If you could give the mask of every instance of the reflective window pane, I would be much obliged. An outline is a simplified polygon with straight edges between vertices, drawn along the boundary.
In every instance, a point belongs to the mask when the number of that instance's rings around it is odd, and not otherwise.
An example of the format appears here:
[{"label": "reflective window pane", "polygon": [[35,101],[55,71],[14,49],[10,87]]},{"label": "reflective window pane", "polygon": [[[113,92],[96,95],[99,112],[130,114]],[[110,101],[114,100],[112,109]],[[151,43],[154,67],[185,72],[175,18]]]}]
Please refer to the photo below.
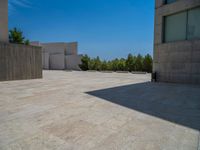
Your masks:
[{"label": "reflective window pane", "polygon": [[182,40],[186,40],[186,33],[187,29],[186,31],[187,21],[187,12],[181,12],[183,13],[174,14],[176,15],[167,16],[165,17],[164,34],[164,41],[167,42],[177,41]]},{"label": "reflective window pane", "polygon": [[200,37],[200,8],[196,8],[196,9],[189,10],[188,13],[188,28],[187,39],[199,39]]}]

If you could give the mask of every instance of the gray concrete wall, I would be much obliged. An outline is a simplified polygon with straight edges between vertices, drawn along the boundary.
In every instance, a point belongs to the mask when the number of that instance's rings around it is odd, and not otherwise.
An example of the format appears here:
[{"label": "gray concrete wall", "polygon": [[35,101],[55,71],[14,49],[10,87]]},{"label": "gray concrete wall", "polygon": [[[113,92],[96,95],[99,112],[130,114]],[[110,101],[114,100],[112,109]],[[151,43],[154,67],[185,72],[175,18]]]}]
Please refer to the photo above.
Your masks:
[{"label": "gray concrete wall", "polygon": [[66,43],[65,55],[78,55],[78,43],[76,42],[72,42],[70,43]]},{"label": "gray concrete wall", "polygon": [[154,59],[153,72],[157,72],[157,80],[160,82],[166,82],[185,83],[189,83],[200,84],[200,40],[189,40],[174,42],[167,43],[163,43],[163,32],[164,16],[166,16],[179,12],[199,6],[200,6],[200,1],[198,0],[176,0],[178,1],[167,5],[164,5],[164,1],[162,0],[156,0],[155,21],[155,27],[154,50]]},{"label": "gray concrete wall", "polygon": [[66,69],[71,70],[76,70],[80,71],[81,70],[79,66],[82,62],[81,61],[82,55],[69,55],[65,56],[65,61]]},{"label": "gray concrete wall", "polygon": [[30,45],[34,46],[38,46],[41,47],[41,43],[38,41],[34,41],[30,42]]},{"label": "gray concrete wall", "polygon": [[43,66],[43,69],[47,69],[48,71],[49,67],[49,63],[50,59],[49,61],[50,56],[48,52],[43,52],[42,54],[42,58],[43,64],[42,62]]},{"label": "gray concrete wall", "polygon": [[49,68],[53,70],[64,70],[65,68],[65,60],[64,62],[65,58],[64,54],[50,54],[49,64]]},{"label": "gray concrete wall", "polygon": [[4,43],[0,43],[0,81],[13,80],[31,79],[42,78],[42,51],[40,47],[29,46],[23,45],[12,44]]},{"label": "gray concrete wall", "polygon": [[76,42],[66,43],[62,42],[48,43],[41,43],[37,41],[33,42],[31,42],[31,45],[37,46],[41,46],[42,47],[43,69],[64,70],[62,69],[76,70],[80,70],[79,65],[81,57],[81,56],[78,55],[78,43]]},{"label": "gray concrete wall", "polygon": [[50,54],[64,54],[65,53],[66,45],[65,43],[41,43],[41,44],[43,51],[44,52],[48,52]]},{"label": "gray concrete wall", "polygon": [[3,42],[8,42],[8,0],[0,0],[0,41]]},{"label": "gray concrete wall", "polygon": [[[77,48],[78,50],[78,43],[76,42],[66,43],[62,42],[59,42],[55,43],[39,43],[40,46],[41,45],[43,49],[43,51],[48,52],[51,54],[60,53],[64,53],[66,55],[77,55],[78,53]],[[38,45],[39,44],[36,42],[32,42],[33,45],[36,44]]]}]

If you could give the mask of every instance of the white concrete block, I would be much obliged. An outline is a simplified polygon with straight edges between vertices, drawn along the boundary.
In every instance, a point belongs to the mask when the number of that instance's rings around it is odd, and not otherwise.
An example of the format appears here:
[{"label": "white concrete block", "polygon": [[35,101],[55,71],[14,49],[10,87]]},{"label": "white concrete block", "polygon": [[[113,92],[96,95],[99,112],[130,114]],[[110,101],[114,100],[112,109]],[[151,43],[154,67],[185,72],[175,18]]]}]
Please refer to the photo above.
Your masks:
[{"label": "white concrete block", "polygon": [[65,69],[64,54],[51,54],[50,57],[50,61],[49,61],[50,63],[49,66],[50,64],[49,68],[55,70],[61,70]]},{"label": "white concrete block", "polygon": [[80,63],[81,65],[81,57],[83,56],[79,55],[67,55],[69,56],[65,56],[66,69],[71,70],[81,70],[79,66]]}]

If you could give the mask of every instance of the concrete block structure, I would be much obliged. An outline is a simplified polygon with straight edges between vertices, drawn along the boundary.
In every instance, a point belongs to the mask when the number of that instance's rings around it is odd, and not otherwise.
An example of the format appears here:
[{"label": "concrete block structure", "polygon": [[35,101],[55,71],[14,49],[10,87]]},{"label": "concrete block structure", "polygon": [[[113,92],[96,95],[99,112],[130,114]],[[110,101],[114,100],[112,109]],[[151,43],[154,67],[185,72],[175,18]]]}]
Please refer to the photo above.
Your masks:
[{"label": "concrete block structure", "polygon": [[4,42],[8,42],[8,0],[0,0],[0,41]]},{"label": "concrete block structure", "polygon": [[42,51],[40,47],[30,46],[25,45],[15,44],[4,43],[0,42],[0,81],[17,80],[34,79],[38,78],[42,78]]},{"label": "concrete block structure", "polygon": [[72,70],[80,70],[79,66],[78,65],[82,63],[81,61],[82,55],[67,55],[66,54],[65,59],[66,68],[70,68]]},{"label": "concrete block structure", "polygon": [[42,52],[42,61],[43,69],[49,69],[49,58],[50,60],[49,56],[50,57],[49,53],[45,52]]},{"label": "concrete block structure", "polygon": [[195,84],[200,84],[200,0],[156,0],[155,15],[155,27],[154,50],[154,57],[153,72],[157,74],[157,81],[160,82],[188,83]]},{"label": "concrete block structure", "polygon": [[43,68],[43,69],[52,70],[80,70],[79,65],[80,63],[81,65],[81,55],[78,55],[78,44],[77,42],[65,43],[64,42],[50,43],[31,42],[31,45],[40,46],[42,47]]},{"label": "concrete block structure", "polygon": [[49,64],[50,66],[49,67],[53,70],[64,70],[65,68],[65,55],[63,54],[52,54],[51,56],[50,54],[49,60]]}]

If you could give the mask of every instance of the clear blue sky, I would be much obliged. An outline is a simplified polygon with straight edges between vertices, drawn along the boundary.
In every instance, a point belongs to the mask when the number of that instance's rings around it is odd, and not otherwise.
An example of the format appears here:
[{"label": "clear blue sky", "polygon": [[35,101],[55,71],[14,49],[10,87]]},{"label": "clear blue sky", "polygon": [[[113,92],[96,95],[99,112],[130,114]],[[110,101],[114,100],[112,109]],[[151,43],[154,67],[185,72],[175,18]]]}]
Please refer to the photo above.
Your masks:
[{"label": "clear blue sky", "polygon": [[32,41],[51,42],[64,42],[79,41],[79,52],[83,54],[87,54],[93,57],[99,56],[103,59],[111,59],[117,57],[126,57],[128,53],[137,54],[139,53],[144,54],[148,53],[152,54],[153,47],[154,15],[154,0],[9,0],[9,28],[17,27],[24,31],[25,36]]}]

